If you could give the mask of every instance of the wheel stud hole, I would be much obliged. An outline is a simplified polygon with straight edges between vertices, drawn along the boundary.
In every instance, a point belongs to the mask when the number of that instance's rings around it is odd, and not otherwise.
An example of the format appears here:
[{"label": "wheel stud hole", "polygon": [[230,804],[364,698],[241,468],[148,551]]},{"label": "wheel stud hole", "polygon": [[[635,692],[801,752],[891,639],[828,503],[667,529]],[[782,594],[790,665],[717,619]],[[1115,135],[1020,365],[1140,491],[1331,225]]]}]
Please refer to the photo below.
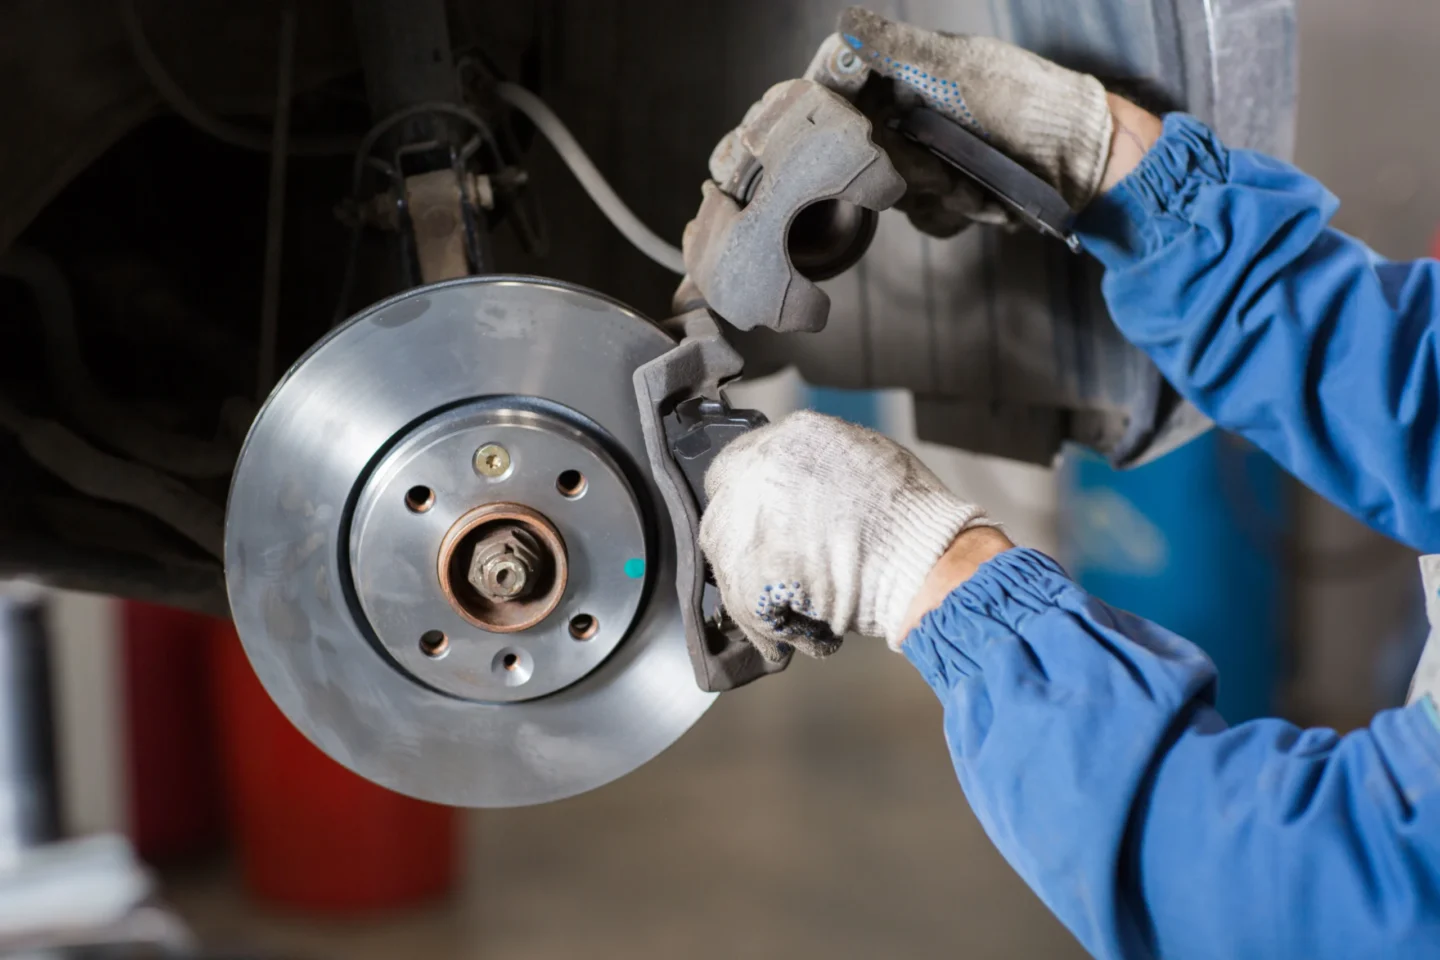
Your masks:
[{"label": "wheel stud hole", "polygon": [[436,630],[430,630],[422,634],[419,641],[420,650],[428,657],[435,659],[439,659],[445,656],[449,651],[449,640],[444,632]]},{"label": "wheel stud hole", "polygon": [[503,660],[503,666],[505,670],[513,672],[519,665],[519,657],[513,653],[504,655]]},{"label": "wheel stud hole", "polygon": [[557,481],[557,488],[561,495],[569,499],[577,499],[585,493],[589,482],[579,470],[566,470],[559,474]]},{"label": "wheel stud hole", "polygon": [[435,503],[435,493],[431,488],[421,485],[417,485],[410,488],[405,494],[405,504],[410,511],[417,514],[426,513]]},{"label": "wheel stud hole", "polygon": [[598,621],[594,616],[581,613],[571,618],[569,622],[569,631],[572,637],[577,640],[589,640],[597,634],[599,627]]}]

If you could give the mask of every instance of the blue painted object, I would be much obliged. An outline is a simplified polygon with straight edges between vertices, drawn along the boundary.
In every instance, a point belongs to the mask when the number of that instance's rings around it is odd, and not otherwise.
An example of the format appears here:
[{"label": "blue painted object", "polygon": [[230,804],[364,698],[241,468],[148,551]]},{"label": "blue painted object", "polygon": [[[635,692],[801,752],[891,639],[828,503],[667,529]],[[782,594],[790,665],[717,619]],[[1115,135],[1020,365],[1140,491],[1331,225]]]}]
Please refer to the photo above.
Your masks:
[{"label": "blue painted object", "polygon": [[1212,431],[1155,462],[1131,471],[1115,471],[1104,460],[1077,448],[1067,450],[1062,476],[1061,541],[1065,564],[1080,585],[1104,601],[1151,620],[1196,643],[1215,661],[1220,676],[1218,710],[1231,724],[1273,714],[1280,671],[1286,584],[1282,571],[1285,487],[1284,473],[1265,455],[1232,435]]},{"label": "blue painted object", "polygon": [[810,386],[806,385],[803,401],[805,407],[840,418],[859,425],[884,432],[879,398],[875,392],[870,390],[853,390]]}]

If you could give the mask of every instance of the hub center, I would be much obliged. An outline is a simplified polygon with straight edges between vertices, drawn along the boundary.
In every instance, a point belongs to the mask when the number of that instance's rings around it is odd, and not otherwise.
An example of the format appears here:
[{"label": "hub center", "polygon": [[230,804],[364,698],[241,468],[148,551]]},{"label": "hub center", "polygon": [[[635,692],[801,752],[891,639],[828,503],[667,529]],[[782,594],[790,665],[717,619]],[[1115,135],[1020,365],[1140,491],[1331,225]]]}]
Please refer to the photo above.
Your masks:
[{"label": "hub center", "polygon": [[564,593],[569,574],[564,542],[549,520],[535,510],[517,503],[487,503],[463,515],[445,536],[439,551],[438,573],[444,593],[459,614],[474,625],[495,633],[519,632],[537,624],[554,611]]},{"label": "hub center", "polygon": [[529,700],[568,687],[599,667],[627,634],[644,598],[647,547],[644,519],[634,491],[593,426],[567,418],[561,411],[526,409],[524,398],[496,398],[442,411],[398,438],[364,483],[350,526],[350,574],[360,609],[393,663],[430,687],[459,697],[495,702]]}]

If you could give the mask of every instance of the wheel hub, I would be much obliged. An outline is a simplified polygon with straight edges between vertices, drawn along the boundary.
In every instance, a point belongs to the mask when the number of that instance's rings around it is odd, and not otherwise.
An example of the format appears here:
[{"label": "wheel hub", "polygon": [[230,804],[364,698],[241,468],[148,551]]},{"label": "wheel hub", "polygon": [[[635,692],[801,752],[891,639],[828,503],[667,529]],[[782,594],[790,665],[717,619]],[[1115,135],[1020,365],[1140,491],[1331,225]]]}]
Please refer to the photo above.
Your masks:
[{"label": "wheel hub", "polygon": [[713,699],[695,687],[673,588],[674,550],[658,533],[670,529],[649,478],[631,379],[634,369],[673,345],[652,324],[611,300],[550,281],[484,277],[422,288],[373,307],[345,324],[295,365],[257,418],[235,474],[227,523],[227,577],[238,630],[260,678],[287,716],[327,753],[360,774],[402,792],[449,804],[500,806],[547,801],[590,789],[634,769],[684,732]]},{"label": "wheel hub", "polygon": [[[371,629],[393,660],[420,681],[457,696],[497,703],[532,699],[571,685],[601,663],[628,632],[641,602],[647,558],[644,521],[636,495],[621,470],[588,431],[558,416],[514,406],[520,401],[498,398],[467,403],[432,417],[401,437],[365,483],[350,526],[350,567],[356,594]],[[579,616],[599,626],[581,641],[573,637],[568,624]],[[438,657],[420,640],[437,630],[450,641]],[[483,469],[486,449],[506,462],[504,470]]]}]

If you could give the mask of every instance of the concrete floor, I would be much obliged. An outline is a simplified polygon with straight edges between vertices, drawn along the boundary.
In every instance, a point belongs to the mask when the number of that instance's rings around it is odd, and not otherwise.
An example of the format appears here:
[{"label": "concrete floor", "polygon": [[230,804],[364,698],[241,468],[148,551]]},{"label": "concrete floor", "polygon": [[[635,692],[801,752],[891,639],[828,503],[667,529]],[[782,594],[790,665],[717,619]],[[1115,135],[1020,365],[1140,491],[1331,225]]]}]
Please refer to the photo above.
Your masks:
[{"label": "concrete floor", "polygon": [[208,943],[256,946],[307,957],[591,958],[880,957],[1063,957],[1084,955],[995,852],[973,818],[947,763],[936,700],[905,661],[877,643],[854,643],[829,663],[800,663],[784,678],[721,697],[708,715],[662,757],[617,783],[576,799],[536,808],[475,813],[471,821],[470,877],[453,903],[386,921],[319,923],[289,920],[237,904],[227,877],[190,878],[170,894]]},{"label": "concrete floor", "polygon": [[[319,923],[274,916],[240,901],[225,875],[187,878],[169,893],[210,944],[247,944],[310,957],[542,958],[925,957],[1069,957],[1083,954],[996,854],[974,820],[948,766],[934,699],[904,661],[874,644],[855,643],[827,664],[801,663],[790,675],[722,698],[698,726],[660,759],[614,785],[575,800],[534,809],[478,813],[471,818],[470,876],[452,903],[388,920]],[[1440,5],[1431,0],[1303,0],[1300,6],[1303,59],[1299,162],[1329,183],[1346,202],[1340,223],[1393,255],[1418,255],[1440,217],[1440,137],[1429,103],[1440,91],[1435,58],[1440,48]],[[1412,572],[1400,554],[1397,569],[1373,581],[1301,585],[1298,660],[1307,714],[1363,719],[1373,693],[1355,680],[1374,658],[1374,609],[1386,603],[1386,583],[1405,583]],[[1304,516],[1319,542],[1348,542],[1364,534],[1329,509],[1308,504]]]}]

